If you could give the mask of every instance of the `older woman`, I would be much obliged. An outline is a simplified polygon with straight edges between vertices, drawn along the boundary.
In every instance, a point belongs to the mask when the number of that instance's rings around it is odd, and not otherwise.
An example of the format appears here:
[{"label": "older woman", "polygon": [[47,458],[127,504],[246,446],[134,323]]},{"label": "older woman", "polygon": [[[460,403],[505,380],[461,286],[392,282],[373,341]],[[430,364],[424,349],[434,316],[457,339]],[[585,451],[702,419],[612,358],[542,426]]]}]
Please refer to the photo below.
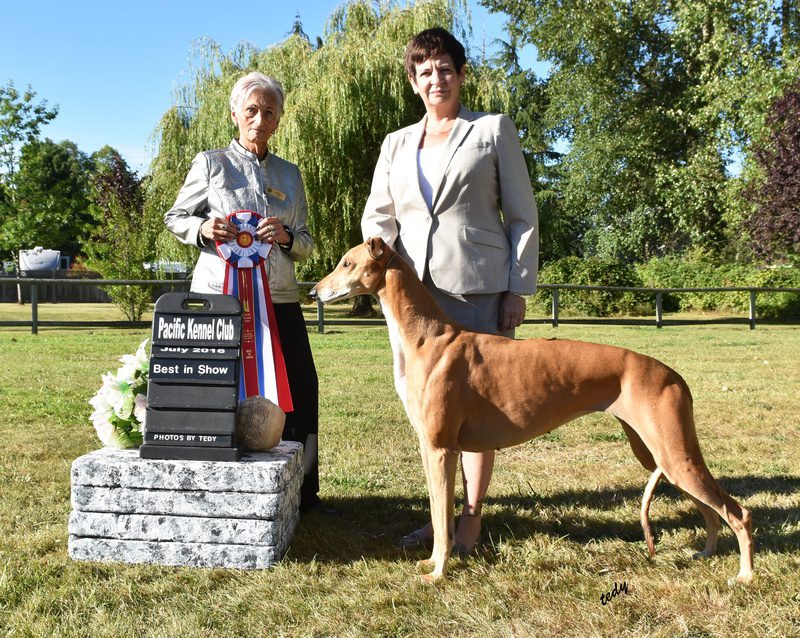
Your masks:
[{"label": "older woman", "polygon": [[320,508],[317,445],[318,421],[318,381],[300,304],[294,263],[309,257],[313,247],[313,240],[306,225],[307,203],[302,179],[297,166],[270,153],[268,147],[269,140],[278,127],[283,110],[284,92],[278,80],[254,71],[239,79],[234,86],[230,98],[230,115],[240,134],[226,148],[202,152],[196,156],[174,205],[165,215],[165,223],[181,242],[199,247],[200,255],[193,273],[191,291],[222,293],[227,267],[215,249],[216,242],[228,242],[236,236],[236,226],[226,218],[228,214],[243,210],[256,211],[262,218],[256,228],[256,238],[273,245],[267,257],[266,270],[293,406],[286,419],[283,438],[304,443],[304,479],[301,491],[301,510]]},{"label": "older woman", "polygon": [[[419,32],[407,46],[404,67],[414,92],[419,95],[427,112],[421,121],[388,135],[383,143],[362,221],[363,237],[380,236],[410,262],[449,318],[474,331],[512,336],[525,317],[524,295],[535,292],[538,263],[538,231],[537,212],[530,180],[514,124],[507,116],[473,112],[460,104],[460,90],[466,78],[466,57],[463,45],[442,27]],[[480,533],[482,504],[490,482],[495,453],[461,453],[465,503],[456,530],[453,551],[467,554],[476,546]],[[401,545],[408,547],[426,543],[433,538],[430,524],[401,538]],[[402,399],[404,386],[403,355],[399,344],[393,342],[396,384]]]}]

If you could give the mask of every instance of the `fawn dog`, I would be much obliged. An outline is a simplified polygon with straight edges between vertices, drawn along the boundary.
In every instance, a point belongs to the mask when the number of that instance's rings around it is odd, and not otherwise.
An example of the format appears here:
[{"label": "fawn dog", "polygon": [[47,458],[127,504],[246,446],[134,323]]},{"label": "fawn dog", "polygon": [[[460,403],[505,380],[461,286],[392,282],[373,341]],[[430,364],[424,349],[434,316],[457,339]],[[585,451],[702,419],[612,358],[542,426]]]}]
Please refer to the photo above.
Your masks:
[{"label": "fawn dog", "polygon": [[659,361],[623,348],[568,340],[533,339],[521,340],[471,332],[448,320],[409,264],[379,238],[372,238],[347,252],[333,272],[320,281],[310,295],[324,302],[373,293],[378,296],[394,342],[400,344],[405,362],[405,387],[397,388],[418,438],[430,499],[434,541],[432,556],[421,564],[434,568],[424,578],[430,582],[445,575],[453,538],[455,476],[459,452],[498,449],[522,443],[587,413],[605,412],[617,417],[639,462],[652,473],[644,493],[641,516],[649,551],[655,551],[647,520],[652,493],[662,476],[683,492],[704,516],[708,540],[701,557],[715,553],[721,517],[730,525],[738,540],[741,566],[735,581],[749,583],[753,575],[753,547],[751,514],[720,488],[705,464],[696,435],[690,390],[680,375]]}]

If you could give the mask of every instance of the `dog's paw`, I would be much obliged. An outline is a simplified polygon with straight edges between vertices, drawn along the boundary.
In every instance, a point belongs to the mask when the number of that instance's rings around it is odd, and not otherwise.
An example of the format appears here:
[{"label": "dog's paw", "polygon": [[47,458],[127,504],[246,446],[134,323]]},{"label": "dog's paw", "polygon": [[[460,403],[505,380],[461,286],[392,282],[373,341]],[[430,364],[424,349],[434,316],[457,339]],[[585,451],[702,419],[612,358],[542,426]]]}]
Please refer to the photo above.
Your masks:
[{"label": "dog's paw", "polygon": [[443,579],[444,574],[440,573],[438,574],[434,573],[423,575],[421,577],[422,582],[426,584],[433,584]]},{"label": "dog's paw", "polygon": [[753,579],[753,573],[744,573],[744,574],[740,572],[735,578],[731,578],[727,581],[729,586],[744,585],[748,585],[752,583]]}]

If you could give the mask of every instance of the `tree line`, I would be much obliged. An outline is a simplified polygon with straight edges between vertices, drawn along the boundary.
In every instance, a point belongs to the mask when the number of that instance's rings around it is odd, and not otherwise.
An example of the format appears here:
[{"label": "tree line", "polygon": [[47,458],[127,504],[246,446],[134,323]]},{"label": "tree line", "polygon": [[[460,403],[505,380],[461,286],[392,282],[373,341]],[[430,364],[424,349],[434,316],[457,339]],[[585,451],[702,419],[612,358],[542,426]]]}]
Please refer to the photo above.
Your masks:
[{"label": "tree line", "polygon": [[[70,139],[57,142],[41,136],[41,128],[58,116],[58,107],[39,99],[30,87],[20,92],[12,81],[0,89],[0,256],[6,263],[18,261],[19,251],[40,246],[56,250],[75,258],[73,271],[93,271],[105,278],[149,278],[154,275],[144,265],[156,255],[155,243],[163,225],[143,214],[147,180],[133,172],[116,149],[106,145],[90,155],[82,151]],[[139,319],[149,303],[149,292],[134,288],[116,287],[108,291],[129,319]]]},{"label": "tree line", "polygon": [[[493,58],[472,50],[464,101],[471,109],[509,112],[518,126],[540,209],[543,262],[570,256],[597,256],[636,264],[667,255],[704,255],[727,261],[790,260],[796,257],[800,223],[792,169],[798,163],[797,108],[800,19],[793,3],[762,0],[681,0],[483,0],[484,7],[508,15],[507,38]],[[324,36],[312,44],[298,22],[287,40],[263,50],[242,48],[226,55],[211,45],[202,51],[192,82],[183,89],[158,127],[161,141],[153,172],[159,210],[168,207],[196,151],[225,145],[235,133],[228,117],[226,95],[237,75],[254,68],[278,77],[287,87],[287,109],[273,144],[276,152],[299,164],[305,177],[319,248],[305,275],[318,277],[337,260],[342,251],[360,238],[358,224],[379,147],[385,133],[418,120],[422,111],[404,76],[401,59],[406,41],[425,25],[442,24],[463,35],[464,2],[423,2],[404,9],[355,0],[339,8],[330,18]],[[552,69],[546,78],[520,66],[518,50],[531,43]]]},{"label": "tree line", "polygon": [[701,252],[733,260],[762,256],[776,261],[796,254],[798,221],[795,203],[793,232],[765,232],[768,227],[779,229],[768,219],[784,215],[772,193],[758,189],[766,180],[779,190],[790,186],[768,169],[768,159],[758,151],[775,148],[777,138],[788,133],[781,118],[770,117],[782,95],[797,92],[799,15],[796,3],[785,0],[643,0],[635,2],[616,0],[483,0],[483,6],[509,14],[508,32],[521,43],[535,44],[540,56],[553,66],[546,83],[547,104],[541,121],[547,133],[567,139],[570,150],[563,156],[558,184],[559,216],[571,221],[578,252],[642,262],[659,255]]},{"label": "tree line", "polygon": [[[649,270],[663,272],[657,260],[762,266],[797,264],[800,235],[800,97],[799,66],[800,11],[788,0],[480,0],[485,7],[508,16],[506,41],[496,43],[497,55],[471,50],[463,100],[470,109],[507,112],[517,124],[540,211],[542,261],[545,266],[576,257],[630,265],[657,264]],[[311,229],[318,243],[313,258],[301,265],[301,278],[316,279],[333,267],[344,250],[360,240],[359,223],[381,141],[388,132],[418,120],[424,111],[405,78],[402,60],[406,41],[423,28],[441,24],[466,40],[469,30],[465,0],[433,0],[408,6],[352,0],[330,15],[323,35],[311,42],[298,18],[283,41],[263,49],[243,44],[226,53],[210,40],[198,48],[189,82],[179,89],[157,127],[158,151],[144,181],[118,163],[109,182],[109,158],[82,158],[77,149],[37,139],[38,128],[53,113],[40,104],[16,165],[3,136],[0,250],[10,249],[7,237],[21,237],[13,212],[29,207],[24,219],[47,208],[33,196],[46,158],[63,157],[63,170],[103,175],[89,179],[94,217],[66,214],[71,228],[87,222],[95,228],[95,248],[114,239],[95,212],[138,220],[131,231],[149,260],[194,260],[195,252],[180,245],[162,228],[161,217],[172,204],[196,152],[224,146],[237,134],[228,114],[228,95],[235,80],[249,70],[260,70],[281,80],[286,90],[286,110],[270,149],[300,166],[308,193]],[[519,49],[534,44],[540,59],[550,65],[546,78],[519,64]],[[130,187],[141,194],[132,198],[125,194]]]}]

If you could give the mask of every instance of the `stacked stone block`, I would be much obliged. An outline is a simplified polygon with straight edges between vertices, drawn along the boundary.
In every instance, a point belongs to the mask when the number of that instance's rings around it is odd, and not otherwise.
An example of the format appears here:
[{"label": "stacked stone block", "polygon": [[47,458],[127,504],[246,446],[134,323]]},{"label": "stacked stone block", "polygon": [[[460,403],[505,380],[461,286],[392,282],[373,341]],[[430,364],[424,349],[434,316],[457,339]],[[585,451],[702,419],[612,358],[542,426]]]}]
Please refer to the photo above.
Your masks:
[{"label": "stacked stone block", "polygon": [[76,560],[251,569],[266,568],[282,558],[288,547],[299,517],[299,497],[302,480],[302,444],[284,441],[268,452],[244,454],[239,462],[141,459],[137,451],[99,450],[76,459],[72,466],[72,511],[69,521],[69,555]]}]

